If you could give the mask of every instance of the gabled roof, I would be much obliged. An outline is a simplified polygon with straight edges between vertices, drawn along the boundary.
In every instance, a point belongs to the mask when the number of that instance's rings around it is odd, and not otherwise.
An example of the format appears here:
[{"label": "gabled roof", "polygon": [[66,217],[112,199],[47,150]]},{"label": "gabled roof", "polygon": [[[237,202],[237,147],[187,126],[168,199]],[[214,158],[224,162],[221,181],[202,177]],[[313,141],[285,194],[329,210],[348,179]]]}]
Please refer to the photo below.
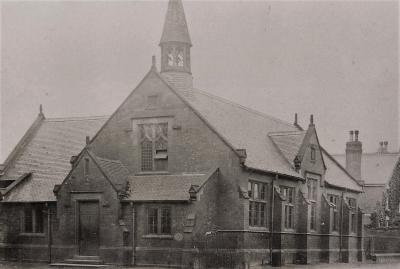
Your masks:
[{"label": "gabled roof", "polygon": [[295,158],[298,154],[306,133],[306,131],[294,131],[292,132],[277,132],[268,134],[268,135],[279,149],[288,162],[292,165]]},{"label": "gabled roof", "polygon": [[168,42],[172,41],[177,42],[181,42],[186,43],[191,45],[191,40],[190,38],[186,20],[182,2],[181,0],[169,0],[168,7],[165,20],[164,25],[163,31],[160,43]]},{"label": "gabled roof", "polygon": [[346,171],[344,167],[340,165],[340,163],[335,160],[335,158],[330,155],[326,150],[321,147],[321,151],[323,155],[326,165],[325,180],[328,184],[335,187],[344,188],[358,192],[362,192],[362,186]]},{"label": "gabled roof", "polygon": [[15,202],[55,201],[53,188],[55,184],[60,184],[71,169],[70,160],[71,156],[76,155],[82,150],[85,144],[85,137],[94,135],[105,122],[106,117],[86,117],[84,118],[66,118],[42,119],[35,131],[30,133],[24,140],[23,145],[17,145],[13,158],[8,164],[4,175],[0,177],[0,180],[16,180],[26,173],[32,173],[30,178],[17,186],[5,196],[4,201]]},{"label": "gabled roof", "polygon": [[278,173],[296,177],[301,177],[291,166],[273,143],[273,141],[266,135],[272,132],[292,132],[300,130],[294,125],[264,114],[236,104],[224,99],[196,89],[190,89],[175,89],[178,94],[203,117],[204,117],[211,126],[213,128],[236,149],[245,149],[247,154],[245,165],[248,167],[266,171]]},{"label": "gabled roof", "polygon": [[[400,157],[400,152],[391,152],[389,153],[363,153],[361,163],[361,179],[364,180],[366,185],[384,185],[388,183],[390,179],[394,169],[397,161]],[[344,166],[346,165],[346,158],[345,154],[339,154],[337,155],[333,155],[338,161],[340,163]]]},{"label": "gabled roof", "polygon": [[125,188],[128,176],[129,176],[129,170],[118,160],[111,160],[95,155],[93,152],[89,151],[90,156],[91,156],[100,167],[102,171],[114,186],[117,190],[121,190]]},{"label": "gabled roof", "polygon": [[189,191],[194,184],[199,190],[206,182],[217,170],[212,170],[211,173],[170,174],[158,175],[132,175],[128,177],[128,180],[130,188],[127,198],[124,200],[137,201],[186,201],[190,200]]}]

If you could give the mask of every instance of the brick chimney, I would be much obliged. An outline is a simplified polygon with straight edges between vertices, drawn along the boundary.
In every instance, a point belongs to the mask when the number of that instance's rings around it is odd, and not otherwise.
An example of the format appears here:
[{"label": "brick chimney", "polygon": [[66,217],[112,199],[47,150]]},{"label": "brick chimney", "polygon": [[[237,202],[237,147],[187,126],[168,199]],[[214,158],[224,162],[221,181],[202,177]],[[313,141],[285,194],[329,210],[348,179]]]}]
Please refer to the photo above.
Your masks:
[{"label": "brick chimney", "polygon": [[361,182],[361,164],[362,148],[362,144],[359,140],[358,135],[359,137],[359,132],[360,131],[356,130],[354,131],[350,131],[350,138],[348,142],[346,144],[346,169],[357,181]]}]

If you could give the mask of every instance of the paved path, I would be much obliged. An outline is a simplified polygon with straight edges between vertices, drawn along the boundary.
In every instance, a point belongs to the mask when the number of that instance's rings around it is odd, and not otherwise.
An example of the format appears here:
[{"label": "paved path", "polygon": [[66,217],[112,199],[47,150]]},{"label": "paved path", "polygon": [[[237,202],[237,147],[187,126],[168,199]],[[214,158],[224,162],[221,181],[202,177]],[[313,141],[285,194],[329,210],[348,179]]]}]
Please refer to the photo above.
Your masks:
[{"label": "paved path", "polygon": [[[400,263],[375,264],[367,263],[368,264],[327,264],[305,265],[287,265],[280,268],[282,269],[400,269]],[[48,264],[32,263],[26,263],[4,262],[0,262],[0,269],[54,269],[54,267],[50,267]],[[124,267],[117,266],[113,267],[108,267],[115,269],[167,269],[160,267]],[[276,267],[265,266],[261,269],[271,269]],[[260,267],[256,268],[260,269]]]}]

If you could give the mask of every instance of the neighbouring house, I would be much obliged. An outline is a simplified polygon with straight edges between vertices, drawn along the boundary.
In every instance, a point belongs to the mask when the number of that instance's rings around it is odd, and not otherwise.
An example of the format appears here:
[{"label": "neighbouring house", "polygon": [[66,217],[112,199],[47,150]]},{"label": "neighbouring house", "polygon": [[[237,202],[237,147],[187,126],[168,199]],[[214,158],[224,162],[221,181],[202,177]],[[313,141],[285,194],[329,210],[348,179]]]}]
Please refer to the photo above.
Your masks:
[{"label": "neighbouring house", "polygon": [[161,42],[161,68],[158,72],[154,56],[150,69],[139,84],[110,117],[47,119],[41,109],[36,120],[7,159],[1,172],[0,257],[5,260],[44,261],[55,263],[96,263],[134,265],[163,265],[187,268],[221,267],[230,268],[246,268],[250,265],[270,263],[277,266],[287,263],[348,262],[362,260],[362,214],[359,208],[359,197],[363,190],[359,182],[320,145],[313,115],[306,129],[298,125],[296,115],[294,124],[289,123],[236,104],[193,87],[190,52],[192,45],[181,0],[170,0],[168,6]]},{"label": "neighbouring house", "polygon": [[[366,222],[370,215],[381,207],[387,209],[389,205],[385,201],[384,196],[390,185],[389,182],[392,177],[393,185],[396,177],[395,172],[396,163],[400,156],[400,152],[388,152],[388,141],[380,141],[378,150],[376,152],[368,153],[362,153],[362,144],[358,137],[358,131],[354,131],[350,131],[350,141],[346,143],[346,154],[335,154],[334,156],[341,164],[345,166],[349,173],[363,185],[364,191],[361,195],[360,204],[360,208],[365,212]],[[392,208],[398,207],[398,201],[396,207],[394,203],[398,200],[393,200],[391,207]],[[351,138],[355,135],[355,132],[357,132],[356,139]]]},{"label": "neighbouring house", "polygon": [[391,173],[389,182],[384,197],[383,201],[385,205],[385,208],[392,224],[399,226],[400,224],[400,155],[398,155],[397,160],[393,169]]}]

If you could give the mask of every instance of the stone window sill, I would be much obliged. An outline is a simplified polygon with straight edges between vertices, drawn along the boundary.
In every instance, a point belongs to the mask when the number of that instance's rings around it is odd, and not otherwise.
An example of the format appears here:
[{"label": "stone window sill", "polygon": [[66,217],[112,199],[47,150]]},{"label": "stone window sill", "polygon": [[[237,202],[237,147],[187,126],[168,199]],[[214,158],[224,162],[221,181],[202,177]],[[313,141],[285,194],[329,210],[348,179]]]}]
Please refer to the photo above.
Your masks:
[{"label": "stone window sill", "polygon": [[269,230],[269,229],[265,227],[249,226],[249,230],[251,231],[262,232],[268,232]]},{"label": "stone window sill", "polygon": [[171,235],[154,234],[153,234],[149,234],[147,235],[143,235],[142,238],[149,239],[173,239],[173,236]]},{"label": "stone window sill", "polygon": [[27,233],[23,232],[25,233],[21,233],[18,235],[23,236],[38,237],[45,237],[45,233]]},{"label": "stone window sill", "polygon": [[140,172],[136,173],[136,175],[140,176],[144,175],[142,176],[147,175],[166,175],[171,174],[167,171],[146,171],[144,172]]}]

